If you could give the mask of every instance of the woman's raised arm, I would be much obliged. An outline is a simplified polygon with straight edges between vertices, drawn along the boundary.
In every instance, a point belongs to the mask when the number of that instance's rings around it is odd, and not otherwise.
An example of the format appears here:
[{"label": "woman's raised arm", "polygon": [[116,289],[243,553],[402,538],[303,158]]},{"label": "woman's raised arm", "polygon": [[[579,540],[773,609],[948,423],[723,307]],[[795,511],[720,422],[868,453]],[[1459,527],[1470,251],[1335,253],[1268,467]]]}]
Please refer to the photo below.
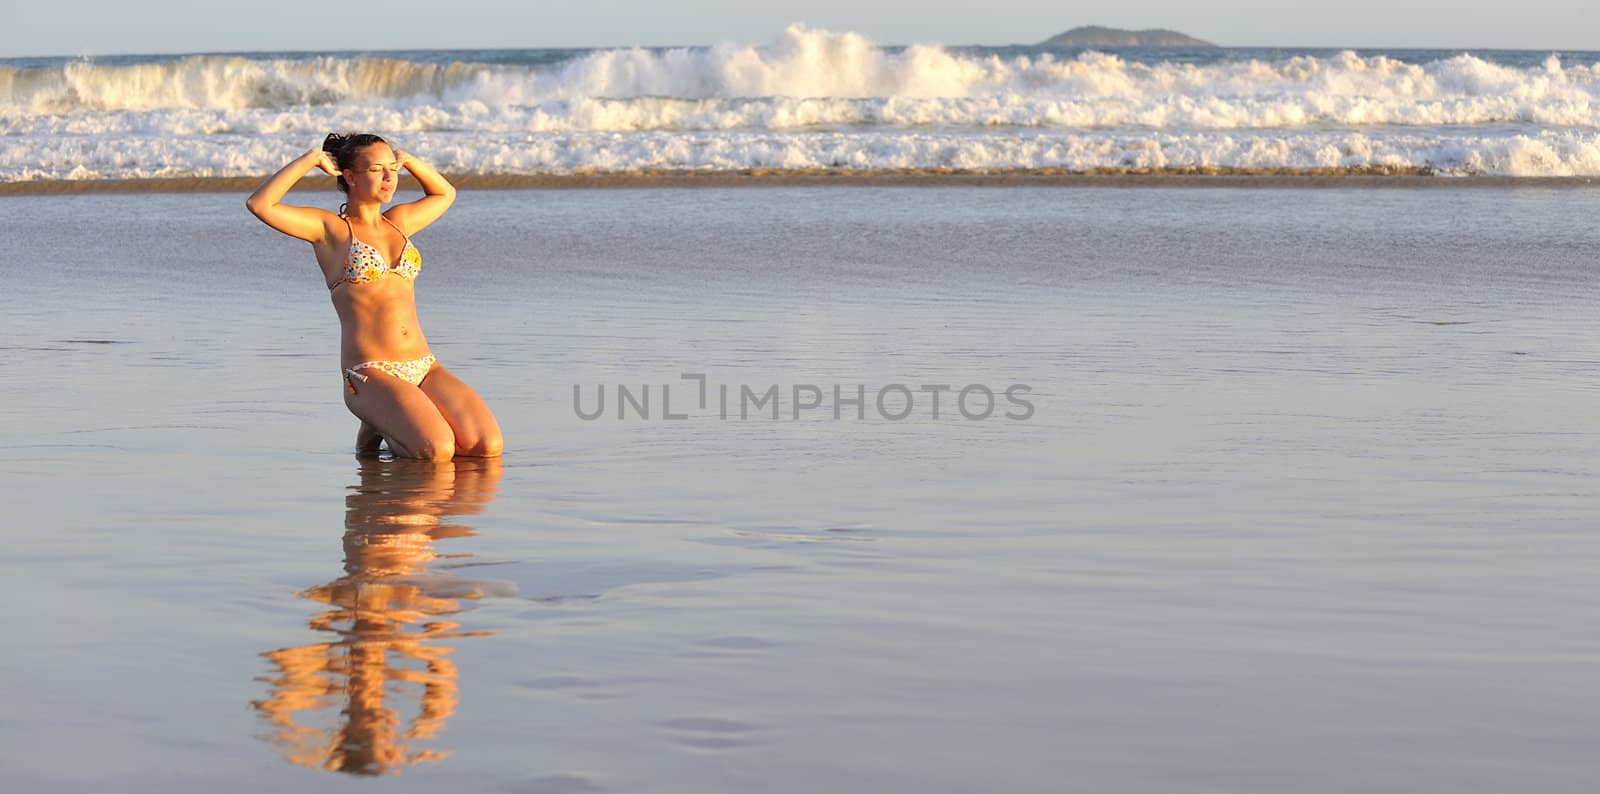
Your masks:
[{"label": "woman's raised arm", "polygon": [[284,205],[280,203],[291,187],[314,169],[320,168],[329,175],[338,175],[339,168],[329,153],[319,148],[310,151],[286,165],[255,190],[245,202],[250,212],[269,226],[287,235],[314,243],[321,242],[326,236],[327,220],[332,214],[322,209]]},{"label": "woman's raised arm", "polygon": [[453,203],[456,193],[454,187],[432,167],[409,153],[396,150],[396,159],[400,166],[410,171],[426,194],[420,199],[391,207],[386,215],[408,235],[414,234],[438,219]]}]

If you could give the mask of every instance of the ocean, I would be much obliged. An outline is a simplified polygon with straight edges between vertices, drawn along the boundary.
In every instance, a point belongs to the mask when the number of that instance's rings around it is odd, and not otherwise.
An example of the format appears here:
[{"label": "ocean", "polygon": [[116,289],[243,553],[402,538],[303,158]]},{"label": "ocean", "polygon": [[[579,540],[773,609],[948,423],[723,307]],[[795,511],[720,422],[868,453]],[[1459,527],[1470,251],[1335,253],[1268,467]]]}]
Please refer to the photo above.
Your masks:
[{"label": "ocean", "polygon": [[[1598,192],[1597,53],[1255,50],[1085,52],[943,46],[880,47],[856,35],[792,27],[771,43],[673,49],[240,54],[9,60],[0,65],[0,588],[8,607],[0,669],[0,791],[19,792],[368,791],[597,792],[920,792],[1576,794],[1596,781],[1600,488]],[[310,250],[249,216],[244,192],[332,129],[379,131],[437,165],[462,187],[450,213],[420,233],[419,311],[434,355],[485,397],[507,436],[504,459],[433,464],[356,457],[339,371],[338,322]],[[337,207],[326,181],[291,194],[293,203]]]},{"label": "ocean", "polygon": [[881,46],[858,34],[795,26],[766,42],[675,48],[209,54],[0,60],[0,182],[244,177],[268,173],[336,130],[381,131],[451,175],[493,177],[610,174],[779,172],[1024,172],[1434,175],[1464,177],[1593,177],[1600,171],[1600,52],[1244,49],[1086,51],[1035,47]]}]

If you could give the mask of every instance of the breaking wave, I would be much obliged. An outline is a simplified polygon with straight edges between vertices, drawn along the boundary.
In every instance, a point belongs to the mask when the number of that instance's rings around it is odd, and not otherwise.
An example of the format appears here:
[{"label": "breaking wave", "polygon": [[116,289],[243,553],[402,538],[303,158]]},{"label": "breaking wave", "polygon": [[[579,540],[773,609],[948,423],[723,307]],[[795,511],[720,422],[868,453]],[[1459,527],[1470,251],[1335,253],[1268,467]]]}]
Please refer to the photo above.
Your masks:
[{"label": "breaking wave", "polygon": [[68,62],[45,66],[0,66],[0,179],[260,173],[334,129],[370,129],[427,142],[420,152],[448,167],[477,173],[781,167],[934,168],[1274,167],[1278,168],[1373,167],[1525,176],[1600,175],[1600,63],[1565,62],[1555,55],[1511,65],[1464,53],[1422,62],[1355,52],[1219,58],[1203,63],[1026,48],[986,53],[927,44],[887,49],[856,33],[837,33],[793,25],[771,42],[676,49],[601,49],[519,60],[468,52],[441,58],[323,54],[292,57],[197,55],[134,63]]}]

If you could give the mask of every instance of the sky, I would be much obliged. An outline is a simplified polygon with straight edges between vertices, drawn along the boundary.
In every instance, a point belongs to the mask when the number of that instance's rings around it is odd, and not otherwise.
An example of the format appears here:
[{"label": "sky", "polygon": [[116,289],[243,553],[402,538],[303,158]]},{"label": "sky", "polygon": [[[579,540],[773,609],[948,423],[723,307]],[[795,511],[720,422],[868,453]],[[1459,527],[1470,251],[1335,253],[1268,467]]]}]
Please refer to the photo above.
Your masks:
[{"label": "sky", "polygon": [[885,45],[936,42],[955,45],[1035,43],[1077,25],[1172,29],[1228,46],[1411,47],[1600,50],[1600,3],[1595,0],[1527,0],[1517,3],[1355,0],[1309,2],[1126,0],[1114,10],[1096,10],[1075,4],[1037,0],[985,0],[977,12],[969,0],[818,0],[756,4],[726,0],[550,0],[514,5],[502,0],[384,0],[368,3],[286,0],[249,4],[191,0],[33,0],[0,0],[0,58],[46,55],[90,55],[291,50],[358,50],[692,45],[725,42],[765,43],[794,21],[826,30],[859,32]]}]

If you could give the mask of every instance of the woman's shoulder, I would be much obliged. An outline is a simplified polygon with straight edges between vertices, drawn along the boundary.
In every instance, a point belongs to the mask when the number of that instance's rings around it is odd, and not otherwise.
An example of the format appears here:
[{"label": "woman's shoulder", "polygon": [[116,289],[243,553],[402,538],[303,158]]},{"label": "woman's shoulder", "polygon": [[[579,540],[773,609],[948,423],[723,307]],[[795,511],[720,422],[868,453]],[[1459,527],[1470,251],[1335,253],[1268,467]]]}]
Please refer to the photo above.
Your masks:
[{"label": "woman's shoulder", "polygon": [[306,217],[322,223],[326,227],[331,228],[335,226],[342,228],[344,224],[343,217],[340,213],[320,207],[296,207],[296,211]]},{"label": "woman's shoulder", "polygon": [[345,215],[341,212],[337,212],[320,207],[308,208],[316,213],[316,218],[322,223],[326,239],[331,242],[339,242],[348,236],[348,222]]},{"label": "woman's shoulder", "polygon": [[383,218],[397,230],[408,239],[420,229],[414,227],[414,220],[408,212],[397,206],[387,210],[382,213]]}]

